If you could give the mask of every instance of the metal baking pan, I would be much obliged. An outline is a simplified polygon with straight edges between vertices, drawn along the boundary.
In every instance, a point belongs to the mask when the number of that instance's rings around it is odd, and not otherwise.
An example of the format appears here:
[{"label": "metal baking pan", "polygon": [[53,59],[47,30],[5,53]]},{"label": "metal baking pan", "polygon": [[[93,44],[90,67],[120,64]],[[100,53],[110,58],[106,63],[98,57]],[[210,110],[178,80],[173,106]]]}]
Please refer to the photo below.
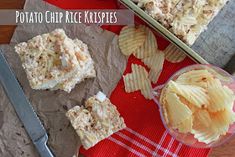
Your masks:
[{"label": "metal baking pan", "polygon": [[[151,27],[158,32],[163,36],[182,50],[191,58],[198,63],[205,64],[209,63],[217,66],[223,68],[231,73],[235,73],[234,65],[235,49],[235,20],[231,20],[235,18],[235,1],[231,0],[226,4],[216,17],[209,23],[207,30],[200,34],[200,35],[193,45],[190,47],[180,40],[174,34],[169,31],[156,20],[154,19],[140,8],[133,2],[130,0],[119,0],[119,2],[129,9],[131,10]],[[228,71],[232,68],[233,70]]]},{"label": "metal baking pan", "polygon": [[208,64],[208,62],[199,55],[192,49],[168,30],[156,20],[154,19],[149,15],[145,12],[133,2],[130,0],[119,0],[123,5],[133,11],[138,16],[143,20],[150,26],[159,33],[166,38],[172,43],[185,52],[187,56],[188,56],[192,59],[198,63],[204,64]]},{"label": "metal baking pan", "polygon": [[[131,10],[151,27],[158,32],[163,36],[182,50],[191,58],[198,63],[206,64],[209,63],[225,69],[227,70],[229,65],[231,65],[231,59],[232,61],[235,56],[235,20],[231,20],[235,18],[235,1],[231,0],[226,4],[216,17],[208,24],[207,30],[200,34],[200,35],[193,45],[190,47],[180,40],[174,34],[169,31],[156,20],[151,17],[134,3],[130,0],[119,0],[124,6]],[[234,65],[233,69],[232,73],[235,72]],[[230,64],[228,65],[229,60],[230,60]],[[232,64],[234,64],[233,60]]]}]

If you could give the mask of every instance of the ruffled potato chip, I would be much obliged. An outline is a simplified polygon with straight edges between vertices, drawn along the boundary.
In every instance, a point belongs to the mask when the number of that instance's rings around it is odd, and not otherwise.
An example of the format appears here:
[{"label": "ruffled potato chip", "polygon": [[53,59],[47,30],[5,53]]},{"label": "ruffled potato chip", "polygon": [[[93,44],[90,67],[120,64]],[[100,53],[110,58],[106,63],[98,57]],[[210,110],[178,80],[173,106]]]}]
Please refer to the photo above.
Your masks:
[{"label": "ruffled potato chip", "polygon": [[127,56],[131,55],[134,52],[140,47],[144,44],[145,41],[147,36],[146,34],[145,27],[143,26],[124,26],[121,31],[118,39],[119,43],[119,47],[120,47],[122,53]]},{"label": "ruffled potato chip", "polygon": [[227,128],[228,130],[229,125],[235,122],[235,113],[233,111],[226,109],[225,110],[214,113],[211,113],[212,122],[214,126],[217,131],[220,131],[221,134],[224,134],[228,131],[223,128]]},{"label": "ruffled potato chip", "polygon": [[163,54],[160,50],[160,52],[155,53],[151,56],[147,58],[142,59],[143,63],[149,67],[151,69],[162,69],[162,68],[164,61],[164,52]]},{"label": "ruffled potato chip", "polygon": [[202,142],[208,144],[214,141],[217,141],[219,139],[220,135],[219,133],[214,131],[210,128],[201,128],[201,130],[196,130],[192,129],[191,133],[194,134],[194,138],[195,138],[200,142]]},{"label": "ruffled potato chip", "polygon": [[235,115],[233,111],[230,111],[226,109],[227,110],[217,112],[212,114],[210,114],[211,120],[210,126],[208,127],[206,127],[202,125],[193,125],[193,128],[191,133],[193,133],[195,138],[198,139],[199,142],[203,142],[207,144],[208,144],[214,141],[218,140],[221,135],[225,135],[227,132],[229,128],[230,124],[234,123],[235,121]]},{"label": "ruffled potato chip", "polygon": [[[234,92],[227,86],[223,85],[221,81],[208,70],[192,70],[181,75],[174,81],[169,81],[167,85],[163,89],[160,98],[160,103],[164,105],[163,111],[165,112],[164,117],[168,122],[168,124],[171,128],[176,129],[181,133],[186,133],[191,132],[198,141],[208,144],[217,140],[223,135],[227,133],[231,124],[235,123],[235,114],[233,110],[234,106],[235,96]],[[190,110],[192,114],[189,118],[185,118],[185,111],[179,112],[179,110],[183,110],[181,106],[186,106]],[[177,105],[177,109],[173,104]]]},{"label": "ruffled potato chip", "polygon": [[233,110],[233,108],[235,101],[235,95],[233,91],[229,88],[227,86],[223,86],[224,90],[224,92],[228,95],[230,95],[230,99],[232,99],[230,101],[231,103],[227,105],[227,107],[229,110]]},{"label": "ruffled potato chip", "polygon": [[143,66],[135,64],[133,64],[131,65],[132,69],[132,73],[127,74],[124,76],[123,77],[124,82],[125,90],[127,93],[133,92],[139,90],[141,90],[141,94],[147,99],[152,99],[151,90],[152,87],[151,84],[150,80],[148,78],[148,73]]},{"label": "ruffled potato chip", "polygon": [[192,112],[193,113],[200,109],[200,108],[194,105],[188,101],[183,97],[179,95],[180,101],[184,104],[188,106]]},{"label": "ruffled potato chip", "polygon": [[168,89],[169,87],[170,91],[174,92],[179,95],[183,97],[192,104],[200,108],[203,106],[204,107],[208,106],[209,104],[210,97],[206,94],[206,90],[205,89],[198,86],[190,85],[185,85],[179,84],[173,81],[170,81],[168,84]]},{"label": "ruffled potato chip", "polygon": [[142,60],[146,66],[147,65],[150,69],[149,76],[149,78],[153,83],[157,83],[159,77],[163,68],[164,60],[164,53],[160,52],[158,52],[147,58],[142,59]]},{"label": "ruffled potato chip", "polygon": [[208,111],[204,109],[200,110],[197,110],[194,114],[194,124],[192,124],[196,127],[209,127],[211,125],[212,121],[210,115]]},{"label": "ruffled potato chip", "polygon": [[136,91],[140,89],[138,84],[137,75],[129,74],[125,74],[127,75],[123,76],[124,83],[125,87],[125,91],[128,93]]},{"label": "ruffled potato chip", "polygon": [[190,109],[185,105],[181,102],[179,98],[175,93],[167,92],[166,95],[166,102],[167,102],[166,106],[168,113],[167,113],[169,116],[169,122],[172,127],[176,127],[181,123],[192,116],[192,113]]},{"label": "ruffled potato chip", "polygon": [[165,53],[165,57],[167,61],[174,63],[178,63],[182,61],[186,58],[186,56],[179,48],[172,44],[170,44],[163,52]]},{"label": "ruffled potato chip", "polygon": [[190,133],[192,130],[193,123],[193,119],[191,115],[189,118],[183,121],[183,122],[176,126],[176,130],[177,128],[179,132],[182,133]]},{"label": "ruffled potato chip", "polygon": [[231,90],[227,87],[222,85],[220,81],[217,79],[213,80],[215,81],[210,81],[208,88],[208,94],[211,99],[211,102],[209,106],[208,105],[208,110],[211,112],[215,112],[223,110],[226,108],[229,108],[231,110],[233,108],[234,98],[235,97],[233,91]]},{"label": "ruffled potato chip", "polygon": [[147,58],[147,57],[151,56],[157,52],[158,51],[157,48],[158,48],[156,39],[153,33],[148,27],[144,27],[144,29],[146,33],[147,37],[144,43],[145,44],[143,44],[135,51],[134,56],[139,59]]},{"label": "ruffled potato chip", "polygon": [[149,79],[147,79],[143,82],[143,86],[141,88],[141,94],[147,99],[152,99],[151,88],[152,88],[151,83]]},{"label": "ruffled potato chip", "polygon": [[180,75],[176,80],[177,83],[184,84],[194,85],[199,86],[205,88],[208,86],[208,82],[213,80],[214,79],[212,74],[210,73],[206,70],[194,70],[187,72]]}]

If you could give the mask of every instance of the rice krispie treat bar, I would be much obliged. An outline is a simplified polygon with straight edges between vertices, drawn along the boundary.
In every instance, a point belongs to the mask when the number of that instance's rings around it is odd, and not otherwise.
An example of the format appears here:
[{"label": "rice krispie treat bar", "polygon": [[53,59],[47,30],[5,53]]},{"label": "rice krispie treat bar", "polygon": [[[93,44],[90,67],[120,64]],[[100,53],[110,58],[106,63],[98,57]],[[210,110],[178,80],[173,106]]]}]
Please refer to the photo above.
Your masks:
[{"label": "rice krispie treat bar", "polygon": [[110,101],[102,92],[98,92],[95,96],[91,97],[85,102],[85,106],[84,107],[76,106],[69,110],[66,114],[72,125],[75,130],[80,138],[82,144],[85,149],[88,149],[96,144],[100,141],[108,137],[114,133],[126,127],[124,120],[120,115],[116,107]]},{"label": "rice krispie treat bar", "polygon": [[193,1],[185,0],[181,0],[172,12],[173,19],[170,24],[171,28],[170,29],[174,34],[189,45],[193,44],[200,34],[202,32],[206,29],[209,22],[213,20],[213,19],[218,13],[226,3],[229,0],[191,0]]},{"label": "rice krispie treat bar", "polygon": [[73,40],[67,37],[63,29],[57,29],[49,33],[37,36],[33,38],[26,42],[22,42],[15,46],[15,49],[19,56],[22,62],[22,65],[25,70],[30,84],[33,89],[60,89],[69,92],[76,84],[89,77],[95,77],[94,63],[90,55],[86,44],[81,41],[77,39]]},{"label": "rice krispie treat bar", "polygon": [[147,13],[167,28],[179,38],[187,44],[192,45],[201,33],[206,29],[209,22],[213,20],[213,19],[228,1],[229,0],[132,0],[138,4],[138,6],[142,7],[145,11]]},{"label": "rice krispie treat bar", "polygon": [[173,9],[180,0],[134,0],[132,1],[138,2],[138,6],[142,8],[151,16],[155,19],[156,19],[161,22],[164,26],[168,28],[169,26],[169,21],[171,21],[173,17],[172,17],[171,13]]}]

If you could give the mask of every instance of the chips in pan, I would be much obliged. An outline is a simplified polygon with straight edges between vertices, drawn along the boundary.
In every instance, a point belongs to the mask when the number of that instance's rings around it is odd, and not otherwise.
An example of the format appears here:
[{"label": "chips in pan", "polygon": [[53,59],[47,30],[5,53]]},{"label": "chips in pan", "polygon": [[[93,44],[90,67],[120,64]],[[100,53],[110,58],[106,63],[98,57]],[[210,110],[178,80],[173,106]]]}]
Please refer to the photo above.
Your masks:
[{"label": "chips in pan", "polygon": [[140,47],[143,45],[146,39],[146,34],[145,27],[143,26],[126,26],[124,27],[123,27],[120,33],[118,41],[119,41],[119,46],[120,48],[122,53],[127,56],[131,55],[134,52]]},{"label": "chips in pan", "polygon": [[141,46],[135,51],[134,56],[138,58],[139,59],[141,59],[146,58],[151,56],[158,51],[157,48],[158,48],[156,39],[152,31],[147,27],[143,26],[145,30],[147,37],[143,45]]},{"label": "chips in pan", "polygon": [[170,44],[163,52],[165,53],[165,57],[167,61],[174,63],[176,63],[180,62],[184,60],[186,56],[183,52],[179,50],[180,49],[175,46],[176,45]]}]

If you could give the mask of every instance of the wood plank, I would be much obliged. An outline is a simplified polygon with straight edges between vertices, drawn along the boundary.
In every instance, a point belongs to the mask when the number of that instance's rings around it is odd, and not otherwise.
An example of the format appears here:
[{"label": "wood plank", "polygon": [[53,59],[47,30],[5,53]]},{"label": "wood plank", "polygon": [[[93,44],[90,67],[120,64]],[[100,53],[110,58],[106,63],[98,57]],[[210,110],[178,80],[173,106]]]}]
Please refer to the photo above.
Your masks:
[{"label": "wood plank", "polygon": [[[0,44],[4,44],[9,43],[14,31],[16,27],[17,26],[0,26]],[[0,9],[22,9],[24,5],[25,1],[26,0],[1,0],[0,3]]]},{"label": "wood plank", "polygon": [[209,155],[209,157],[235,157],[235,138],[234,138],[230,141],[229,141],[221,146],[214,148],[212,150]]},{"label": "wood plank", "polygon": [[25,0],[1,0],[0,3],[0,9],[22,9],[25,2]]}]

